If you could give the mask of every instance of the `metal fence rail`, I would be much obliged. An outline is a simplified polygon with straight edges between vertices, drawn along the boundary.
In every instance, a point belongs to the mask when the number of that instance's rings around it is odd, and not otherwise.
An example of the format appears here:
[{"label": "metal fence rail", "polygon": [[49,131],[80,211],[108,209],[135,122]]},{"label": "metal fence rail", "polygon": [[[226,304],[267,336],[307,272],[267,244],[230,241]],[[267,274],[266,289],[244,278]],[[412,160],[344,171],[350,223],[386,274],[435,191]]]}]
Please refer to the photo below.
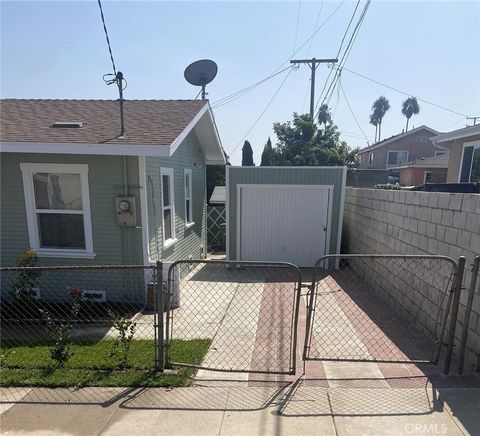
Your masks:
[{"label": "metal fence rail", "polygon": [[332,255],[323,257],[316,263],[309,301],[308,331],[305,343],[304,360],[333,360],[389,362],[421,362],[438,363],[442,341],[444,340],[450,313],[456,313],[450,309],[455,302],[453,298],[456,281],[457,265],[451,258],[440,256],[353,255]]},{"label": "metal fence rail", "polygon": [[143,369],[156,367],[156,314],[144,312],[148,296],[154,299],[156,284],[156,268],[150,266],[111,265],[107,266],[69,266],[0,268],[1,328],[1,366],[5,368],[42,369],[54,367],[73,369]]},{"label": "metal fence rail", "polygon": [[[298,268],[292,264],[280,263],[210,261],[179,261],[171,265],[168,275],[169,304],[166,331],[166,365],[190,366],[219,371],[262,373],[295,373],[296,353],[298,306],[300,295],[301,276]],[[203,345],[208,347],[208,351],[203,361],[196,364],[187,364],[180,356],[176,356],[175,344],[182,340],[193,340],[204,341]]]}]

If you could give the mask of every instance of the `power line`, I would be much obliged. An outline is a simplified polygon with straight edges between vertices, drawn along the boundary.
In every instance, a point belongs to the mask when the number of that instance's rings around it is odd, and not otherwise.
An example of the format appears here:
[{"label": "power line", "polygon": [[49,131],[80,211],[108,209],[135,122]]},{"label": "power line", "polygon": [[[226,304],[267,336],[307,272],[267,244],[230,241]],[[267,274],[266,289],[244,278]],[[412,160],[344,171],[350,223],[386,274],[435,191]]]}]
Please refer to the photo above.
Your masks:
[{"label": "power line", "polygon": [[355,115],[351,106],[346,95],[345,91],[341,82],[339,82],[339,87],[342,92],[348,107],[358,127],[367,141],[368,144],[369,140],[369,139],[363,130]]},{"label": "power line", "polygon": [[[358,0],[351,17],[347,27],[341,41],[338,51],[337,50],[336,58],[339,58],[344,41],[352,23],[359,5],[360,4],[360,0]],[[319,102],[324,92],[330,79],[331,75],[334,70],[332,69],[331,69],[326,79],[318,100]],[[318,101],[315,108],[315,110],[318,105]]]},{"label": "power line", "polygon": [[298,32],[300,17],[301,6],[302,0],[299,0],[298,8],[297,13],[296,25],[294,41],[293,50],[293,52],[295,52],[297,40]]},{"label": "power line", "polygon": [[306,44],[312,40],[315,36],[328,22],[335,14],[338,10],[347,0],[343,0],[333,11],[322,23],[319,27],[314,30],[314,31],[294,53],[273,71],[273,73],[265,78],[238,91],[220,99],[213,103],[212,104],[212,108],[216,108],[228,103],[236,99],[241,97],[254,89],[259,85],[281,73],[293,67],[289,66],[279,71],[277,71],[290,61],[290,58],[299,52]]},{"label": "power line", "polygon": [[[322,0],[320,6],[320,7],[316,20],[314,28],[314,30],[317,28],[318,24],[321,14],[322,10],[323,10],[324,0]],[[314,39],[313,37],[310,41],[310,43],[309,48],[308,48],[306,57],[308,58],[313,44]]]},{"label": "power line", "polygon": [[291,68],[272,97],[269,101],[264,109],[254,122],[252,125],[245,134],[235,147],[231,150],[230,155],[232,155],[239,146],[240,146],[247,136],[253,129],[261,118],[265,113],[270,106],[281,89],[289,76],[293,70],[292,68]]},{"label": "power line", "polygon": [[[408,93],[399,89],[383,83],[346,68],[344,66],[342,69],[353,74],[384,87],[407,96],[412,96],[412,93]],[[433,106],[466,118],[469,115],[464,114],[429,101],[419,97],[415,97],[420,101]]]},{"label": "power line", "polygon": [[[322,104],[329,101],[332,95],[339,80],[340,75],[341,71],[347,60],[365,17],[371,2],[371,0],[367,0],[361,15],[350,37],[349,41],[340,61],[339,65],[336,69],[334,77],[331,82],[322,102]],[[316,106],[318,106],[320,99],[319,99]]]},{"label": "power line", "polygon": [[212,108],[216,108],[224,105],[225,104],[229,103],[234,100],[241,97],[249,92],[250,92],[260,85],[278,75],[289,69],[292,69],[292,65],[287,67],[269,76],[238,91],[223,98],[218,100],[212,104]]},{"label": "power line", "polygon": [[112,62],[113,72],[116,77],[117,73],[113,55],[110,42],[106,25],[102,7],[101,0],[97,0],[100,11],[102,21],[107,43],[111,61]]}]

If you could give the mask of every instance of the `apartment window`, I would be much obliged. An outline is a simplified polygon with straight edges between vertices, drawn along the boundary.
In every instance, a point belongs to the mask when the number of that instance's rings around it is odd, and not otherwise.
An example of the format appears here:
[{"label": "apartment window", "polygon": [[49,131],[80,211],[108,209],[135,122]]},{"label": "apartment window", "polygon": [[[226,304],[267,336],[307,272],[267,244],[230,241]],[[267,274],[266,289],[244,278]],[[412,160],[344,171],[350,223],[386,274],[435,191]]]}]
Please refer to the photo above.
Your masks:
[{"label": "apartment window", "polygon": [[171,245],[175,242],[175,221],[174,198],[174,173],[172,168],[162,168],[161,171],[162,199],[162,222],[164,247],[167,247]]},{"label": "apartment window", "polygon": [[20,163],[22,173],[26,206],[29,237],[31,247],[39,256],[54,257],[94,257],[92,235],[88,181],[88,165],[39,164],[33,163]]},{"label": "apartment window", "polygon": [[407,162],[408,160],[408,151],[389,151],[388,153],[387,162],[387,166],[394,166],[403,164]]},{"label": "apartment window", "polygon": [[416,142],[419,143],[426,143],[428,140],[426,136],[417,136],[416,138]]},{"label": "apartment window", "polygon": [[184,169],[184,178],[185,200],[185,221],[186,227],[190,227],[194,224],[193,220],[192,205],[192,169]]},{"label": "apartment window", "polygon": [[476,182],[480,182],[480,144],[469,144],[464,146],[462,157],[462,161],[460,169],[459,182],[468,182],[472,183]]},{"label": "apartment window", "polygon": [[374,164],[374,152],[370,152],[369,155],[369,166],[373,166]]}]

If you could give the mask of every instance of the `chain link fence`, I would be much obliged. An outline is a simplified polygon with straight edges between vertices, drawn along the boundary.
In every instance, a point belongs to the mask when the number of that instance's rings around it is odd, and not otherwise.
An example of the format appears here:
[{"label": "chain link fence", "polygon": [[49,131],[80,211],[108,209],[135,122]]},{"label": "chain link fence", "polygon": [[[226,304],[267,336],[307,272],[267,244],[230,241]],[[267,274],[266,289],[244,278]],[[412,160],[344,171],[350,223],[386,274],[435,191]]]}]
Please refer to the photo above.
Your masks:
[{"label": "chain link fence", "polygon": [[451,310],[456,270],[456,263],[451,258],[440,256],[351,255],[334,255],[322,257],[316,264],[309,302],[310,313],[304,353],[305,360],[335,360],[389,362],[413,362],[438,363],[442,341],[446,340],[446,332]]},{"label": "chain link fence", "polygon": [[11,369],[45,370],[50,368],[111,370],[120,369],[147,369],[156,367],[156,315],[153,310],[156,284],[156,268],[148,266],[72,266],[17,268],[0,268],[1,298],[1,367]]},{"label": "chain link fence", "polygon": [[[212,370],[237,372],[290,373],[295,372],[298,306],[300,295],[301,276],[298,268],[291,264],[278,263],[212,261],[179,261],[171,265],[168,276],[169,303],[166,330],[166,365],[189,366]],[[175,354],[176,340],[195,340],[208,346],[208,351],[203,361],[195,364],[187,364],[184,357],[172,362],[171,356]]]}]

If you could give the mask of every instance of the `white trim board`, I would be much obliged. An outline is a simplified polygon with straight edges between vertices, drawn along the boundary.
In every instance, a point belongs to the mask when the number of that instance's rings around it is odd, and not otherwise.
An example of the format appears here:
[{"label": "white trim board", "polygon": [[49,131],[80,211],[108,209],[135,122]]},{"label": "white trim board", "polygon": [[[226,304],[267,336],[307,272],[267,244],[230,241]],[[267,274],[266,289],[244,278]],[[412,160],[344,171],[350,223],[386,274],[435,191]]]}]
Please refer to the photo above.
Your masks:
[{"label": "white trim board", "polygon": [[150,263],[150,255],[149,234],[148,211],[148,202],[146,168],[146,161],[144,156],[139,156],[138,160],[139,168],[140,203],[142,232],[143,258],[145,266]]},{"label": "white trim board", "polygon": [[57,154],[94,155],[110,155],[133,156],[143,156],[170,157],[170,147],[167,145],[152,145],[130,144],[96,144],[74,143],[48,143],[26,142],[0,142],[0,152],[21,153]]},{"label": "white trim board", "polygon": [[[93,258],[97,255],[93,252],[93,239],[88,177],[89,167],[87,164],[72,164],[32,163],[20,163],[20,167],[22,175],[29,241],[31,249],[37,253],[40,257],[56,257],[60,258],[64,257],[73,258]],[[79,174],[82,203],[82,207],[81,212],[74,212],[83,216],[83,220],[85,244],[85,249],[60,248],[41,248],[40,235],[38,224],[33,181],[33,174],[38,172],[49,173],[58,173]],[[47,213],[55,213],[53,212],[44,212]],[[59,213],[67,213],[63,211]]]}]

